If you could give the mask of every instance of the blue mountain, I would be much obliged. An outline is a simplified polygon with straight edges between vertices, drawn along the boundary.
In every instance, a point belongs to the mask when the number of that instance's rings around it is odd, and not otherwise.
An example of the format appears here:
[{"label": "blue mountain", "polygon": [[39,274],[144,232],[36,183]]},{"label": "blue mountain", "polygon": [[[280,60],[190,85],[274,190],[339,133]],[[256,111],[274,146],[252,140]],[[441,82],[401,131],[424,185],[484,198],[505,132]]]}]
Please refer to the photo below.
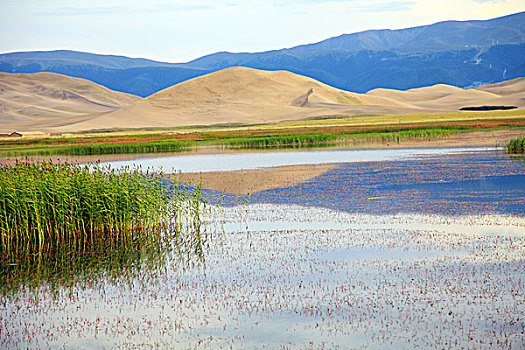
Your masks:
[{"label": "blue mountain", "polygon": [[253,53],[241,53],[219,52],[185,63],[168,63],[136,58],[61,50],[57,51],[23,52],[0,54],[0,71],[9,72],[29,73],[47,71],[88,79],[115,90],[146,96],[182,81],[232,66],[243,66],[252,68],[272,70],[286,70],[313,78],[339,88],[357,92],[364,92],[379,87],[401,89],[406,89],[442,83],[463,87],[475,86],[525,76],[525,11],[511,15],[483,21],[447,21],[425,26],[396,30],[372,30],[338,36],[315,43],[285,49]]}]

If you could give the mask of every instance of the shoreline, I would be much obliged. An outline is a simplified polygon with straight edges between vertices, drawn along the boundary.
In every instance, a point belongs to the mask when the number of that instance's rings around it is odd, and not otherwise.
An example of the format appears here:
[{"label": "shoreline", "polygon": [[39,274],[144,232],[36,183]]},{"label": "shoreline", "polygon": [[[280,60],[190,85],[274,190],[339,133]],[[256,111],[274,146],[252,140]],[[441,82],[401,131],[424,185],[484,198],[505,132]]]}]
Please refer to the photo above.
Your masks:
[{"label": "shoreline", "polygon": [[192,184],[201,184],[203,189],[223,192],[228,194],[245,195],[263,190],[293,186],[299,183],[307,181],[335,168],[341,164],[331,163],[329,164],[297,165],[291,165],[240,170],[227,171],[197,172],[174,174],[167,175],[168,177],[172,176],[176,178],[181,182]]},{"label": "shoreline", "polygon": [[525,135],[525,130],[513,130],[497,130],[473,132],[437,139],[418,139],[394,141],[364,141],[357,143],[342,142],[333,146],[292,147],[242,148],[224,148],[215,145],[207,146],[201,146],[195,149],[191,149],[174,152],[150,153],[128,153],[93,155],[78,155],[16,156],[0,157],[0,165],[26,160],[33,162],[51,161],[59,163],[75,163],[82,164],[102,162],[120,161],[180,155],[209,155],[220,154],[253,153],[286,152],[330,150],[403,149],[408,148],[414,149],[423,148],[448,148],[471,147],[501,147],[511,139]]}]

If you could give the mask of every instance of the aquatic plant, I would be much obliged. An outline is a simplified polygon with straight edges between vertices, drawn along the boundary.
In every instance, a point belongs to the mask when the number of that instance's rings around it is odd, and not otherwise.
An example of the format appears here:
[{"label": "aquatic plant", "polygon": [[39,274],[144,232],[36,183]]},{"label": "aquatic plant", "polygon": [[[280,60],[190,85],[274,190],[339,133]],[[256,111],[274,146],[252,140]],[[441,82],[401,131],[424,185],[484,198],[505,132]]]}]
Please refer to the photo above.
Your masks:
[{"label": "aquatic plant", "polygon": [[525,153],[525,137],[518,137],[520,138],[513,139],[508,142],[505,146],[505,147],[509,153],[521,154]]},{"label": "aquatic plant", "polygon": [[131,132],[127,134],[119,134],[111,133],[90,135],[73,135],[65,137],[24,138],[0,140],[0,157],[40,156],[45,155],[92,155],[138,153],[179,152],[205,147],[220,148],[291,148],[339,146],[360,144],[374,142],[397,142],[408,140],[438,139],[466,133],[501,129],[524,130],[525,120],[521,117],[506,119],[474,119],[450,121],[432,120],[425,122],[421,115],[421,120],[409,122],[408,117],[390,118],[390,124],[377,123],[377,117],[371,117],[360,124],[355,122],[360,118],[351,118],[341,119],[336,117],[254,126],[233,127],[216,130],[201,128],[187,131],[161,130],[151,133]]},{"label": "aquatic plant", "polygon": [[3,255],[0,261],[0,293],[4,294],[17,291],[21,286],[37,288],[45,284],[53,290],[61,286],[88,286],[92,288],[104,280],[124,287],[127,280],[142,272],[152,272],[160,270],[165,263],[173,246],[170,235],[144,234],[136,232],[132,235],[128,234],[120,235],[98,235],[87,239],[75,241],[67,241],[61,240],[52,245],[46,245],[36,248],[29,245],[20,247],[8,257]]},{"label": "aquatic plant", "polygon": [[159,223],[167,208],[166,196],[160,186],[161,174],[151,173],[144,174],[138,171],[128,172],[102,168],[96,165],[92,167],[67,164],[39,163],[35,164],[18,162],[13,166],[0,166],[0,249],[4,250],[24,244],[39,246],[65,240],[74,239],[78,236],[86,237],[93,234],[118,234],[136,228],[148,229]]},{"label": "aquatic plant", "polygon": [[337,135],[325,133],[289,133],[291,134],[266,135],[240,138],[227,141],[226,144],[231,147],[250,148],[281,147],[303,147],[325,145],[333,144],[337,139]]},{"label": "aquatic plant", "polygon": [[66,155],[92,155],[115,154],[144,153],[167,152],[175,152],[183,150],[189,147],[192,143],[174,140],[166,141],[151,141],[132,143],[134,142],[115,142],[111,140],[107,143],[95,143],[63,145],[63,144],[50,142],[49,144],[41,143],[34,147],[27,149],[20,147],[18,149],[7,149],[4,153],[7,155],[16,155],[21,153],[29,155],[51,155],[55,154]]},{"label": "aquatic plant", "polygon": [[[54,164],[50,162],[38,163],[17,162],[13,165],[0,167],[0,282],[22,276],[29,277],[28,270],[43,276],[60,275],[69,276],[87,266],[92,270],[115,265],[104,263],[106,255],[109,262],[119,262],[119,266],[137,268],[149,253],[158,256],[169,247],[178,251],[181,257],[194,257],[201,261],[206,240],[201,223],[201,216],[206,204],[200,195],[200,187],[195,188],[175,182],[168,186],[163,174],[135,169],[116,170],[95,165]],[[141,247],[151,248],[144,252]]]}]

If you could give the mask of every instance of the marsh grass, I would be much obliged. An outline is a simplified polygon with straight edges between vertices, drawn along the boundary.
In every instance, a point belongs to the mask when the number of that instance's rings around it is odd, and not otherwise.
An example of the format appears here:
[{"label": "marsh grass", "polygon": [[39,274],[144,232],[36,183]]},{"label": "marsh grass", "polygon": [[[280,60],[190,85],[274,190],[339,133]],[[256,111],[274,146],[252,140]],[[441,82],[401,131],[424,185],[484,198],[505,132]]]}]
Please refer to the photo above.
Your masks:
[{"label": "marsh grass", "polygon": [[192,143],[188,142],[173,140],[168,141],[158,141],[133,143],[129,142],[123,143],[98,143],[69,145],[37,143],[36,146],[32,146],[27,149],[21,147],[9,149],[5,149],[4,154],[8,156],[15,156],[22,153],[28,155],[93,155],[116,154],[150,153],[161,152],[174,152],[186,150],[187,148],[191,147]]},{"label": "marsh grass", "polygon": [[[167,132],[134,134],[57,137],[51,137],[36,139],[0,140],[0,157],[42,156],[55,155],[92,155],[170,152],[181,152],[195,150],[202,147],[223,148],[242,148],[246,149],[323,147],[339,145],[373,142],[399,142],[403,140],[438,139],[466,133],[502,129],[523,130],[525,126],[522,120],[478,120],[463,124],[448,124],[441,122],[428,125],[418,125],[358,126],[337,125],[339,119],[333,118],[327,120],[322,119],[298,122],[294,124],[273,124],[274,129],[268,129],[263,126],[252,129],[228,129],[217,131],[204,129],[188,133]],[[333,124],[322,126],[325,121]],[[282,127],[289,125],[288,129]]]},{"label": "marsh grass", "polygon": [[39,163],[35,164],[19,162],[12,166],[1,166],[0,171],[0,246],[4,251],[27,244],[39,246],[86,237],[96,234],[106,234],[115,235],[122,234],[136,228],[148,229],[160,222],[167,209],[165,195],[162,190],[160,174],[120,171],[93,166],[78,166],[66,164]]},{"label": "marsh grass", "polygon": [[96,276],[103,274],[110,277],[125,276],[136,273],[141,267],[158,268],[168,252],[173,252],[186,264],[202,263],[209,236],[202,224],[202,215],[206,209],[206,203],[201,196],[200,186],[193,187],[176,182],[168,182],[161,173],[126,169],[116,170],[95,165],[84,165],[16,162],[13,166],[0,166],[0,284],[5,288],[12,289],[27,283],[39,283],[43,281],[58,283],[77,279],[81,276]]},{"label": "marsh grass", "polygon": [[303,147],[334,144],[337,139],[337,135],[325,133],[293,133],[295,134],[288,135],[284,134],[249,137],[240,138],[232,140],[228,140],[225,144],[230,147],[249,148],[283,147]]},{"label": "marsh grass", "polygon": [[505,146],[505,147],[509,153],[520,154],[524,154],[525,152],[525,137],[518,137],[520,138],[513,139],[508,142]]},{"label": "marsh grass", "polygon": [[279,133],[273,134],[264,132],[261,136],[256,134],[223,141],[223,145],[227,147],[242,148],[294,148],[323,147],[332,146],[338,144],[355,143],[376,141],[383,142],[419,139],[431,139],[447,137],[463,132],[461,127],[444,127],[440,128],[421,128],[399,129],[346,130],[337,130],[330,132],[321,132],[315,133],[307,132]]}]

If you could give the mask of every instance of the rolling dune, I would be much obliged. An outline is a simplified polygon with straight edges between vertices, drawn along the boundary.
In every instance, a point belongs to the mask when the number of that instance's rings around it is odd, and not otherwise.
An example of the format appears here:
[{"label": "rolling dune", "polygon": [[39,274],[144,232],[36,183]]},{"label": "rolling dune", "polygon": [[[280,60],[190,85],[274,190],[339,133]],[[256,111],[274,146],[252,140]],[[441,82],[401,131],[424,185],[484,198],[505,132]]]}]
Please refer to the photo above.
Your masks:
[{"label": "rolling dune", "polygon": [[38,128],[49,128],[56,120],[63,124],[67,121],[74,122],[80,117],[97,113],[112,111],[133,103],[140,99],[136,96],[114,91],[84,79],[70,77],[53,73],[12,74],[7,73],[0,73],[0,130],[6,131],[23,130]]},{"label": "rolling dune", "polygon": [[39,130],[50,132],[65,132],[109,128],[128,128],[165,127],[235,123],[267,123],[321,116],[386,115],[445,112],[452,112],[467,106],[496,105],[512,105],[525,108],[525,78],[480,87],[476,89],[464,89],[442,84],[403,91],[386,89],[376,89],[362,95],[334,88],[310,78],[284,71],[266,71],[240,67],[233,67],[189,80],[170,87],[143,99],[134,96],[112,91],[85,80],[45,73],[18,75],[13,74],[0,76],[0,100],[2,104],[2,125],[5,129],[4,120],[10,118],[9,128],[13,130]]}]

